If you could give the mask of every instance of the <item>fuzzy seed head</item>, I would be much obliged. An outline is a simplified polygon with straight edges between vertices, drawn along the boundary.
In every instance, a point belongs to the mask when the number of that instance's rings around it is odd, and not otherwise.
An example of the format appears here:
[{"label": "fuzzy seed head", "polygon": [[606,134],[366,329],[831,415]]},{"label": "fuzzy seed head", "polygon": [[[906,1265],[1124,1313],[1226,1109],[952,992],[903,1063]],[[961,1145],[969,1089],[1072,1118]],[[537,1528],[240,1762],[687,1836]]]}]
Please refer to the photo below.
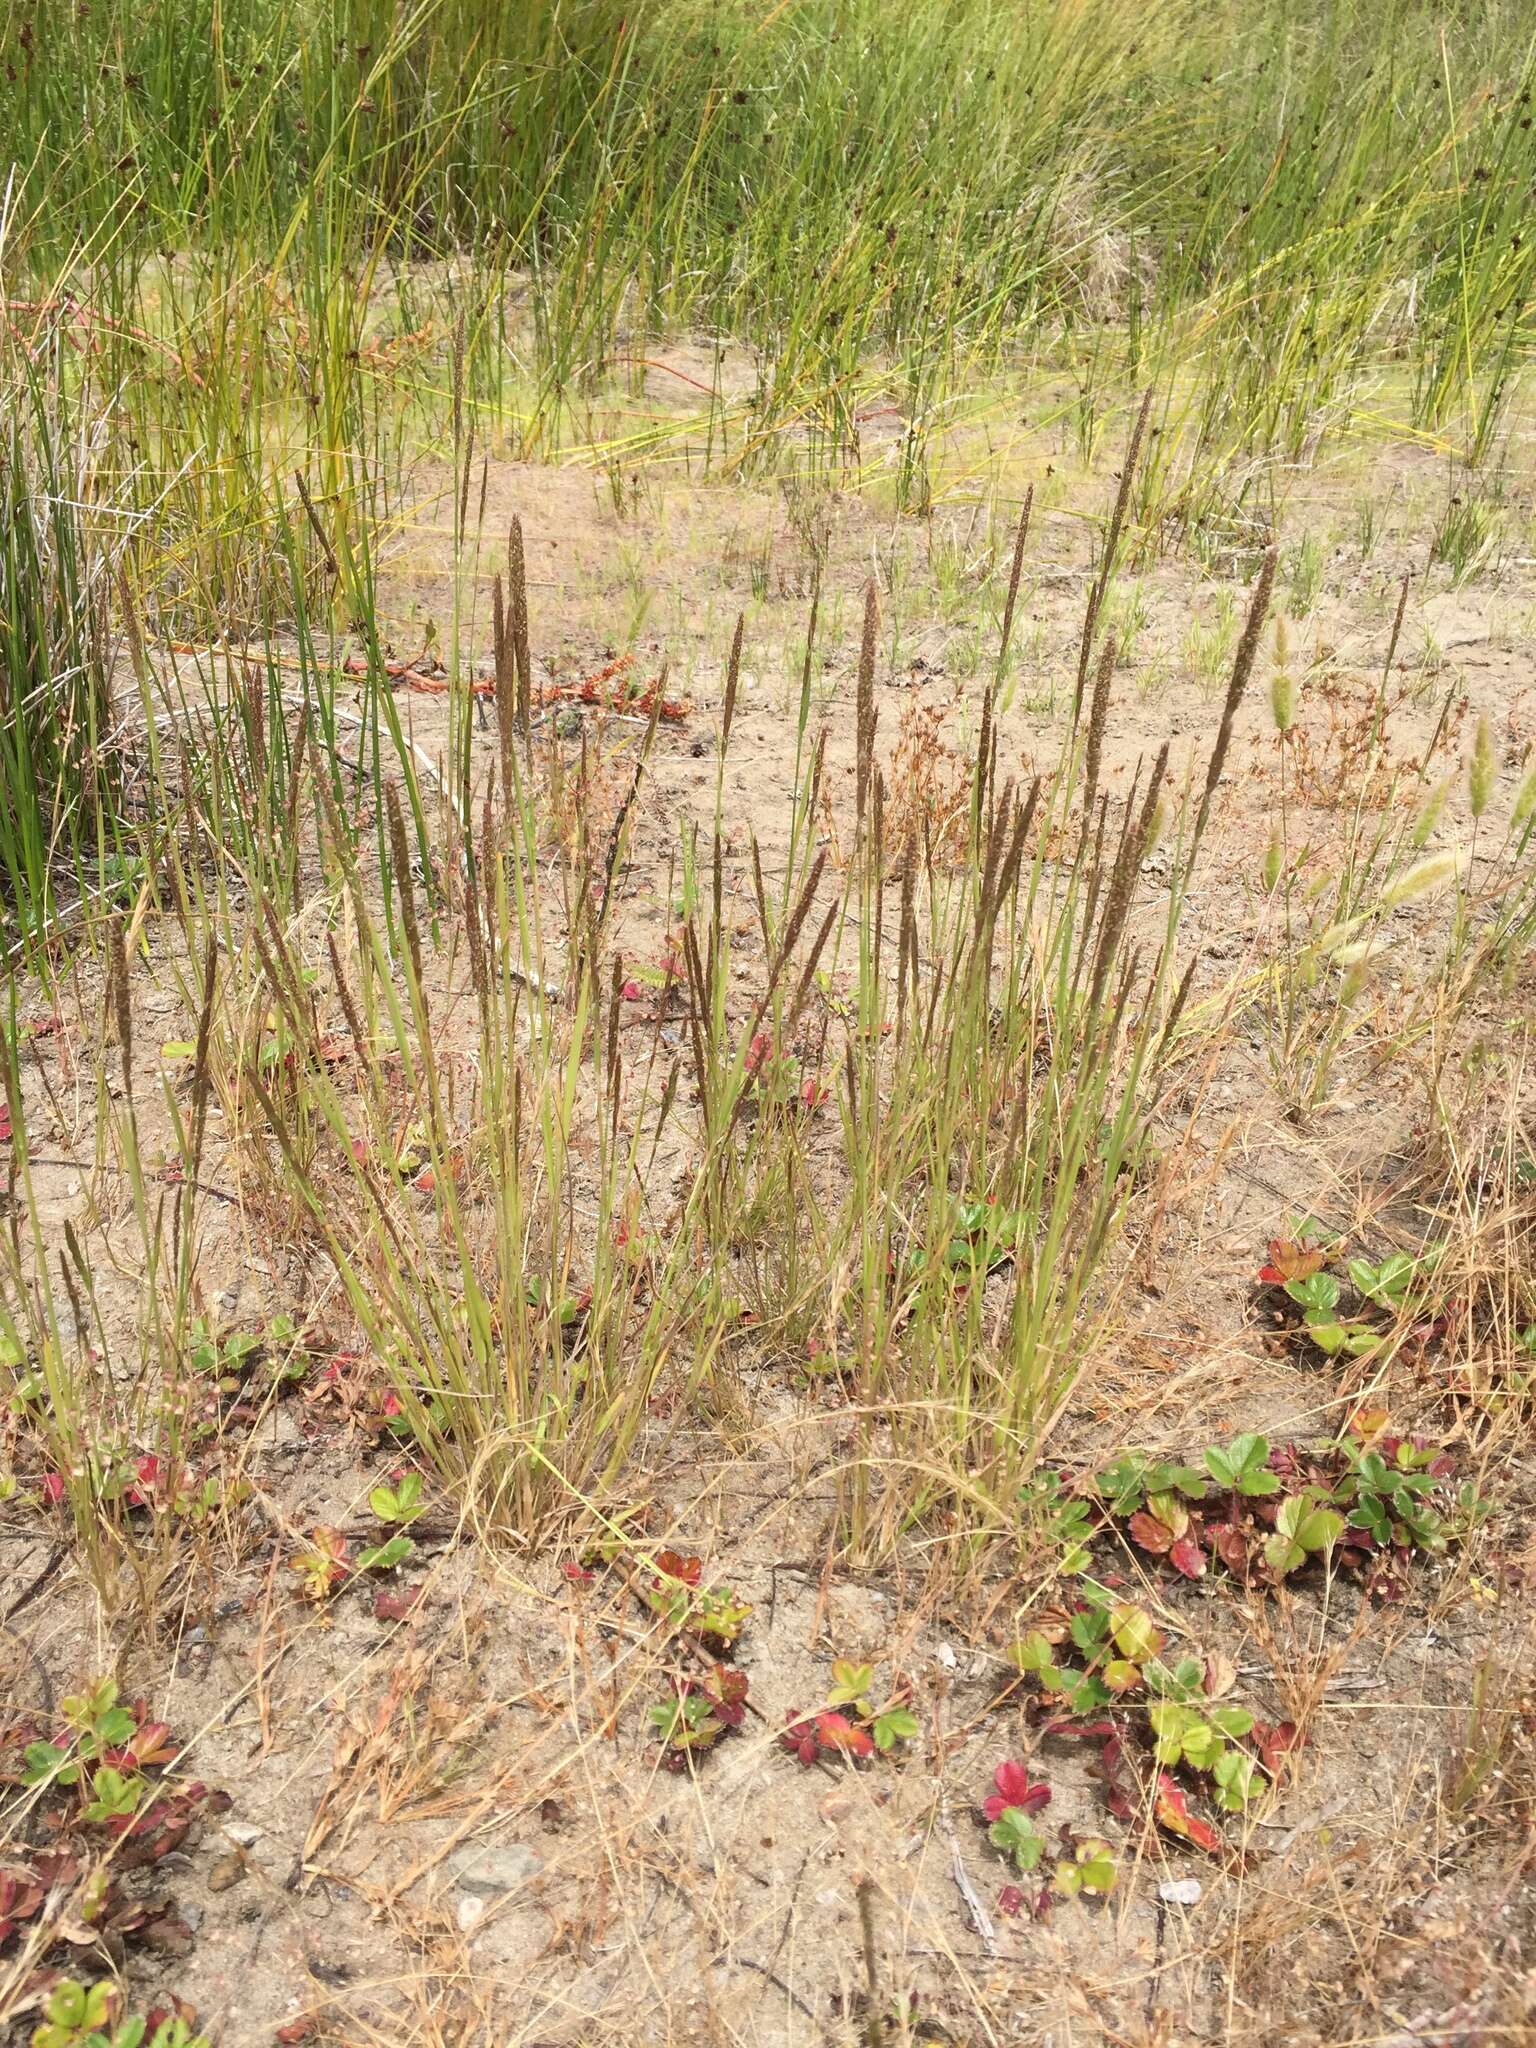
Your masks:
[{"label": "fuzzy seed head", "polygon": [[1270,692],[1270,705],[1273,722],[1277,731],[1283,734],[1288,733],[1294,721],[1295,699],[1294,679],[1288,670],[1278,668],[1272,672]]},{"label": "fuzzy seed head", "polygon": [[1446,777],[1432,789],[1421,808],[1412,832],[1410,842],[1415,849],[1422,849],[1435,829],[1449,795],[1451,778]]},{"label": "fuzzy seed head", "polygon": [[1416,863],[1393,881],[1382,894],[1381,903],[1383,908],[1392,908],[1432,892],[1454,881],[1463,865],[1463,856],[1459,848],[1449,848],[1431,855]]},{"label": "fuzzy seed head", "polygon": [[1274,640],[1274,667],[1271,674],[1270,703],[1272,718],[1276,730],[1282,734],[1288,733],[1294,721],[1295,707],[1295,681],[1289,665],[1290,643],[1286,622],[1283,616],[1276,620]]},{"label": "fuzzy seed head", "polygon": [[1480,819],[1487,809],[1493,790],[1496,768],[1496,761],[1491,731],[1486,714],[1479,716],[1469,770],[1469,803],[1473,819]]},{"label": "fuzzy seed head", "polygon": [[1263,868],[1263,878],[1266,891],[1273,892],[1278,885],[1282,875],[1284,858],[1283,842],[1278,827],[1272,832],[1265,854]]}]

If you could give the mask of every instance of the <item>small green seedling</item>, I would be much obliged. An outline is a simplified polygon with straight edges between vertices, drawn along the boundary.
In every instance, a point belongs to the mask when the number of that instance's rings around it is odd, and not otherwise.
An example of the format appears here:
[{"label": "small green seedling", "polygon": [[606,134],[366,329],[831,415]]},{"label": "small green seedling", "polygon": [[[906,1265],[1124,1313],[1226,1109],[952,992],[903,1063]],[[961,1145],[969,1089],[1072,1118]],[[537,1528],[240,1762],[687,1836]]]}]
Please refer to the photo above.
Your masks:
[{"label": "small green seedling", "polygon": [[419,1472],[408,1471],[392,1482],[381,1483],[370,1491],[369,1503],[373,1512],[380,1520],[393,1525],[406,1526],[423,1512],[423,1477]]},{"label": "small green seedling", "polygon": [[1016,1808],[1007,1808],[990,1824],[988,1832],[990,1841],[1011,1858],[1022,1873],[1034,1870],[1041,1861],[1045,1848],[1045,1840],[1025,1813]]},{"label": "small green seedling", "polygon": [[894,1695],[882,1705],[876,1707],[871,1697],[874,1674],[872,1666],[837,1658],[832,1665],[833,1684],[826,1698],[831,1709],[851,1708],[859,1723],[866,1729],[880,1754],[888,1754],[897,1742],[909,1740],[920,1734],[921,1724],[900,1695]]},{"label": "small green seedling", "polygon": [[1184,1656],[1172,1668],[1155,1661],[1147,1666],[1145,1676],[1149,1691],[1157,1696],[1147,1710],[1159,1764],[1184,1766],[1213,1775],[1220,1794],[1238,1802],[1228,1810],[1239,1810],[1255,1787],[1252,1760],[1230,1746],[1252,1733],[1256,1719],[1248,1709],[1211,1700],[1205,1694],[1206,1666],[1198,1657]]},{"label": "small green seedling", "polygon": [[1378,1307],[1391,1313],[1401,1311],[1416,1271],[1416,1262],[1407,1253],[1391,1253],[1376,1266],[1361,1256],[1348,1261],[1348,1271],[1351,1282],[1363,1297]]},{"label": "small green seedling", "polygon": [[94,1772],[91,1782],[92,1797],[83,1810],[83,1817],[88,1821],[101,1822],[131,1816],[137,1811],[146,1790],[145,1781],[135,1773],[125,1774],[109,1766],[104,1766]]},{"label": "small green seedling", "polygon": [[1417,1548],[1433,1552],[1446,1546],[1442,1518],[1427,1498],[1437,1483],[1431,1472],[1405,1469],[1387,1460],[1380,1451],[1372,1449],[1359,1453],[1354,1470],[1340,1483],[1340,1497],[1354,1501],[1347,1520],[1351,1526],[1364,1530],[1382,1547]]},{"label": "small green seedling", "polygon": [[1093,1714],[1142,1684],[1144,1666],[1162,1648],[1165,1638],[1146,1610],[1132,1603],[1115,1601],[1109,1591],[1089,1581],[1084,1588],[1089,1600],[1071,1618],[1068,1630],[1072,1643],[1084,1656],[1085,1669],[1060,1660],[1056,1646],[1039,1630],[1029,1632],[1009,1653],[1022,1674],[1034,1677],[1045,1692],[1059,1698],[1072,1715]]},{"label": "small green seedling", "polygon": [[373,1488],[369,1496],[369,1504],[374,1514],[387,1525],[396,1525],[396,1532],[381,1543],[361,1551],[356,1562],[360,1570],[386,1571],[394,1569],[415,1552],[416,1544],[404,1529],[423,1512],[423,1476],[417,1471],[406,1471]]},{"label": "small green seedling", "polygon": [[1097,1475],[1097,1492],[1107,1512],[1120,1519],[1127,1519],[1153,1496],[1178,1494],[1189,1500],[1203,1500],[1207,1490],[1206,1477],[1191,1466],[1154,1459],[1135,1451],[1122,1454]]},{"label": "small green seedling", "polygon": [[1064,1897],[1106,1897],[1114,1888],[1119,1875],[1117,1863],[1110,1845],[1098,1839],[1089,1839],[1077,1844],[1072,1860],[1058,1860],[1053,1881],[1054,1889]]}]

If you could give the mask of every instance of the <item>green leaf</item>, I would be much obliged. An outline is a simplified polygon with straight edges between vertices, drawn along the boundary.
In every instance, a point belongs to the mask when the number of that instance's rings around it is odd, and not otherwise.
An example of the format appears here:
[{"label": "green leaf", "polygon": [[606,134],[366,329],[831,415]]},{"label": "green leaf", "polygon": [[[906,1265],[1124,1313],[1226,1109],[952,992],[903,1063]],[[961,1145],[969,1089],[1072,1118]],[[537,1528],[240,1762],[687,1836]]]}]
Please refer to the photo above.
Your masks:
[{"label": "green leaf", "polygon": [[1111,1611],[1110,1622],[1116,1646],[1124,1657],[1142,1665],[1162,1647],[1163,1635],[1145,1608],[1124,1602]]},{"label": "green leaf", "polygon": [[1021,1871],[1033,1870],[1041,1859],[1045,1846],[1044,1839],[1034,1827],[1028,1815],[1020,1808],[1009,1806],[989,1828],[989,1838],[995,1845],[1011,1855]]},{"label": "green leaf", "polygon": [[1184,1732],[1182,1745],[1185,1758],[1196,1769],[1210,1769],[1223,1751],[1224,1746],[1222,1738],[1218,1731],[1206,1722],[1197,1718]]},{"label": "green leaf", "polygon": [[397,1533],[382,1544],[365,1549],[358,1554],[357,1565],[359,1570],[389,1570],[395,1568],[414,1552],[416,1545],[410,1537],[402,1533]]},{"label": "green leaf", "polygon": [[1041,1675],[1054,1668],[1055,1648],[1040,1631],[1032,1631],[1014,1645],[1008,1655],[1016,1667],[1024,1675]]},{"label": "green leaf", "polygon": [[908,1708],[899,1707],[887,1710],[875,1718],[871,1731],[877,1748],[883,1753],[888,1753],[896,1741],[911,1740],[920,1733],[920,1722]]},{"label": "green leaf", "polygon": [[1240,1751],[1228,1750],[1217,1762],[1213,1773],[1216,1785],[1216,1803],[1229,1812],[1241,1812],[1259,1785],[1257,1767],[1253,1759]]},{"label": "green leaf", "polygon": [[1312,1552],[1333,1548],[1345,1525],[1343,1516],[1332,1510],[1319,1508],[1312,1511],[1301,1523],[1296,1532],[1297,1539],[1305,1550]]},{"label": "green leaf", "polygon": [[1307,1311],[1327,1313],[1336,1307],[1341,1293],[1340,1283],[1336,1277],[1325,1272],[1320,1272],[1301,1280],[1294,1280],[1288,1283],[1285,1292]]},{"label": "green leaf", "polygon": [[874,1678],[873,1665],[854,1663],[843,1658],[833,1661],[832,1670],[834,1683],[828,1696],[828,1704],[835,1706],[862,1700],[869,1692]]},{"label": "green leaf", "polygon": [[1096,1650],[1104,1643],[1109,1630],[1109,1617],[1100,1610],[1090,1609],[1076,1614],[1072,1617],[1069,1631],[1072,1639],[1078,1648],[1088,1654]]},{"label": "green leaf", "polygon": [[45,1741],[35,1741],[27,1745],[23,1753],[24,1765],[20,1781],[25,1785],[41,1784],[55,1777],[66,1760],[67,1752],[55,1745]]},{"label": "green leaf", "polygon": [[1308,1333],[1314,1342],[1329,1356],[1336,1356],[1345,1349],[1350,1334],[1348,1326],[1319,1311],[1309,1311],[1306,1317]]}]

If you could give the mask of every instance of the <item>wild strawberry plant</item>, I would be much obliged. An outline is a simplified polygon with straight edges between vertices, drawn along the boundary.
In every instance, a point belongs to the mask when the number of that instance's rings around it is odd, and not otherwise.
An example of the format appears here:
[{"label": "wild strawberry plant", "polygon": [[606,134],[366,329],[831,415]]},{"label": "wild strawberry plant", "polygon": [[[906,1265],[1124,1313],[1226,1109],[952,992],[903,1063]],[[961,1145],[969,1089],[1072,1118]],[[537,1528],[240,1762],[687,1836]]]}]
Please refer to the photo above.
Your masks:
[{"label": "wild strawberry plant", "polygon": [[1008,1856],[1022,1873],[1035,1870],[1045,1851],[1045,1840],[1034,1824],[1033,1816],[1051,1802],[1051,1788],[1042,1781],[1031,1781],[1025,1764],[1007,1759],[994,1770],[994,1791],[984,1799],[982,1809],[990,1841]]},{"label": "wild strawberry plant", "polygon": [[702,1560],[696,1556],[665,1549],[654,1558],[654,1569],[639,1589],[648,1606],[675,1631],[692,1635],[717,1654],[727,1653],[735,1645],[752,1610],[728,1588],[705,1588],[702,1583]]},{"label": "wild strawberry plant", "polygon": [[832,1681],[823,1707],[789,1712],[781,1744],[807,1766],[824,1759],[863,1761],[878,1755],[887,1755],[920,1733],[920,1723],[910,1708],[908,1690],[898,1683],[884,1700],[875,1699],[874,1666],[842,1658],[832,1661]]},{"label": "wild strawberry plant", "polygon": [[876,1750],[882,1754],[889,1753],[897,1743],[913,1739],[920,1731],[920,1724],[907,1703],[908,1694],[900,1688],[880,1704],[873,1702],[874,1667],[844,1659],[835,1659],[832,1666],[833,1683],[828,1693],[827,1705],[834,1710],[850,1709],[859,1726],[867,1731]]},{"label": "wild strawberry plant", "polygon": [[387,1571],[394,1569],[415,1552],[416,1544],[405,1530],[423,1511],[424,1480],[420,1472],[406,1471],[373,1488],[369,1496],[370,1507],[376,1517],[396,1531],[381,1542],[363,1549],[357,1557],[357,1570]]},{"label": "wild strawberry plant", "polygon": [[661,1744],[661,1760],[670,1770],[686,1769],[692,1756],[712,1748],[725,1734],[742,1726],[747,1709],[750,1682],[744,1673],[717,1662],[703,1678],[688,1674],[673,1675],[670,1695],[650,1707],[647,1717]]},{"label": "wild strawberry plant", "polygon": [[348,1578],[352,1570],[345,1538],[340,1530],[328,1525],[316,1525],[309,1541],[289,1561],[289,1567],[298,1575],[300,1590],[304,1598],[318,1605],[328,1600]]},{"label": "wild strawberry plant", "polygon": [[63,1977],[47,1993],[43,2022],[32,2032],[32,2048],[210,2048],[206,2036],[194,2032],[187,2020],[179,2015],[152,2014],[120,2017],[121,1994],[115,1985],[104,1980],[87,1987],[76,1980]]},{"label": "wild strawberry plant", "polygon": [[1052,1886],[1063,1897],[1106,1898],[1118,1882],[1118,1864],[1110,1844],[1096,1838],[1088,1838],[1076,1844],[1071,1858],[1057,1861]]},{"label": "wild strawberry plant", "polygon": [[[1198,1466],[1153,1458],[1126,1451],[1099,1471],[1070,1483],[1073,1495],[1097,1516],[1097,1528],[1117,1531],[1145,1555],[1162,1558],[1183,1577],[1201,1578],[1214,1560],[1247,1585],[1274,1585],[1317,1560],[1363,1570],[1392,1552],[1400,1562],[1415,1552],[1433,1553],[1474,1527],[1489,1511],[1472,1486],[1453,1489],[1454,1462],[1446,1451],[1422,1439],[1408,1439],[1388,1431],[1384,1412],[1359,1413],[1338,1441],[1317,1451],[1274,1445],[1256,1432],[1201,1452]],[[1096,1529],[1074,1524],[1073,1546],[1087,1551]],[[1074,1623],[1079,1633],[1101,1626],[1090,1617]]]}]

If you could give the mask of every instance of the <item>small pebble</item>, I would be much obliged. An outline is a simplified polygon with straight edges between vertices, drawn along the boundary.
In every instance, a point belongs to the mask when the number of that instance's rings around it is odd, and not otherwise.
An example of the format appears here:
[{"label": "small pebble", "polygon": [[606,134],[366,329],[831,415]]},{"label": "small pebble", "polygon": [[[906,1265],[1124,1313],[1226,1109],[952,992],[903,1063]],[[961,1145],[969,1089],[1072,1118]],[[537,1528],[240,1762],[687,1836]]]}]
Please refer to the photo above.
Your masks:
[{"label": "small pebble", "polygon": [[1158,1885],[1158,1896],[1163,1902],[1187,1907],[1197,1904],[1202,1895],[1201,1881],[1192,1877],[1174,1880],[1165,1880]]}]

